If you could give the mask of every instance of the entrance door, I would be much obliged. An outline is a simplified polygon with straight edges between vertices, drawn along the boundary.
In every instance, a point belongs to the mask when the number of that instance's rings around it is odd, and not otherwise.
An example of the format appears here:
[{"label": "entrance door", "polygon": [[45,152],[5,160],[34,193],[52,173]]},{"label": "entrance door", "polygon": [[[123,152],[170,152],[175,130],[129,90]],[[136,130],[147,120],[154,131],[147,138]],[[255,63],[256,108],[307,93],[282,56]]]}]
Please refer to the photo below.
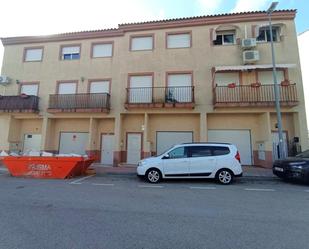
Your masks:
[{"label": "entrance door", "polygon": [[71,153],[83,155],[86,154],[86,148],[88,141],[88,137],[89,137],[88,133],[84,132],[61,132],[60,135],[60,140],[59,153],[64,154],[69,154]]},{"label": "entrance door", "polygon": [[112,165],[113,163],[114,142],[114,135],[109,135],[103,134],[101,138],[102,143],[101,146],[101,163],[107,165]]},{"label": "entrance door", "polygon": [[[280,159],[279,152],[279,136],[278,132],[272,132],[273,154],[272,152],[273,157],[273,161]],[[283,132],[283,141],[284,145],[283,150],[284,158],[288,156],[287,136],[286,132]]]},{"label": "entrance door", "polygon": [[130,164],[137,164],[137,163],[141,158],[142,137],[141,134],[137,133],[128,133],[127,136],[127,163]]},{"label": "entrance door", "polygon": [[41,134],[26,134],[24,135],[23,152],[24,152],[32,150],[35,151],[40,151],[41,147]]}]

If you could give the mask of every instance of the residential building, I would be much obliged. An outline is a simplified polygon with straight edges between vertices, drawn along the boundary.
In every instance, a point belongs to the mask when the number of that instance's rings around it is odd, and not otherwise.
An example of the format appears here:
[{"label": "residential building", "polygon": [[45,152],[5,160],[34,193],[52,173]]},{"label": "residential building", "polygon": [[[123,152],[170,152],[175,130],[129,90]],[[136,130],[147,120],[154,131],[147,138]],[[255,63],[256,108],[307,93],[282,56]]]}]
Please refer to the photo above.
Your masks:
[{"label": "residential building", "polygon": [[[307,71],[307,70],[309,66],[309,61],[308,56],[306,56],[309,52],[309,30],[306,31],[298,35],[298,39],[299,51],[301,66],[302,75],[304,91],[306,108],[306,116],[309,117],[309,71]],[[307,117],[307,127],[309,127],[309,120]],[[308,140],[309,138],[309,129],[308,131]]]},{"label": "residential building", "polygon": [[[175,143],[188,142],[230,142],[236,144],[240,152],[242,164],[269,167],[278,156],[278,140],[276,112],[274,106],[274,88],[272,74],[270,39],[266,11],[251,12],[154,21],[119,25],[117,29],[77,32],[46,36],[10,37],[1,39],[5,49],[1,76],[8,76],[2,79],[0,106],[0,150],[25,151],[32,148],[59,153],[87,153],[96,155],[103,164],[136,163],[141,158],[161,153]],[[294,153],[296,149],[308,149],[308,144],[304,97],[294,19],[297,10],[277,10],[272,16],[278,78],[285,144],[285,154]]]}]

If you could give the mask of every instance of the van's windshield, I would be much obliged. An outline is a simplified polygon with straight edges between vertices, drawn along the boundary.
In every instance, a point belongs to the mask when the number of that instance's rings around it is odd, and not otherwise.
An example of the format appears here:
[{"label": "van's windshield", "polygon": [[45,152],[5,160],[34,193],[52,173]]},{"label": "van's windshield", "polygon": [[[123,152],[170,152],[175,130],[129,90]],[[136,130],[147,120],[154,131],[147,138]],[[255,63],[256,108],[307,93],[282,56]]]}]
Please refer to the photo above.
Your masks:
[{"label": "van's windshield", "polygon": [[161,154],[157,155],[159,157],[165,155],[167,152],[168,151],[172,149],[172,148],[176,146],[174,145],[170,147],[163,152]]}]

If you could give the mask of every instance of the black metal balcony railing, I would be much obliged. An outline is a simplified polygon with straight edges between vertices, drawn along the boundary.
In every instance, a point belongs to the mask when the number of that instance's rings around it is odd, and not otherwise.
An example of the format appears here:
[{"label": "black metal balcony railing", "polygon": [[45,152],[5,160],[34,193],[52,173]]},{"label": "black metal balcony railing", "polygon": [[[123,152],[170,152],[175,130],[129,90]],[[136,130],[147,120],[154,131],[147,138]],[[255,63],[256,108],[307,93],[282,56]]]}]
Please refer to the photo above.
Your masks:
[{"label": "black metal balcony railing", "polygon": [[50,95],[49,100],[49,109],[60,109],[64,110],[69,109],[93,109],[110,110],[110,95],[107,93],[83,93],[79,94],[58,94]]},{"label": "black metal balcony railing", "polygon": [[38,105],[39,101],[39,97],[30,95],[20,95],[16,96],[0,96],[0,111],[5,112],[36,112],[39,110]]},{"label": "black metal balcony railing", "polygon": [[[224,86],[216,86],[214,89],[214,106],[235,105],[246,105],[250,106],[255,105],[274,105],[275,99],[274,89],[274,85],[273,84],[269,85],[237,85],[232,87]],[[287,105],[292,106],[297,105],[298,101],[296,84],[291,84],[286,86],[280,86],[280,101],[282,105]]]},{"label": "black metal balcony railing", "polygon": [[143,104],[166,103],[194,103],[194,86],[185,86],[183,87],[153,87],[131,88],[127,88],[127,104]]}]

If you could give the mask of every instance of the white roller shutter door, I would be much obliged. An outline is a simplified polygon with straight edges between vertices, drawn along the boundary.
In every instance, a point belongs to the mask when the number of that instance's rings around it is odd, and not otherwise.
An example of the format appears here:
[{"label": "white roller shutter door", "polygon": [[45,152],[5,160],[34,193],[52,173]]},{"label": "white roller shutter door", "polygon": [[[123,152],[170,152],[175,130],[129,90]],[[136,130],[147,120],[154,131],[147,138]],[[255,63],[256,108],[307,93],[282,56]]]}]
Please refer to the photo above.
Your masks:
[{"label": "white roller shutter door", "polygon": [[88,141],[89,134],[85,132],[86,133],[80,132],[61,132],[60,135],[60,140],[59,153],[64,154],[74,153],[75,154],[85,155],[86,153],[86,148]]},{"label": "white roller shutter door", "polygon": [[235,144],[240,154],[241,160],[241,164],[244,165],[252,165],[252,157],[251,138],[251,134],[250,130],[208,130],[208,142],[215,142],[230,143]]},{"label": "white roller shutter door", "polygon": [[168,149],[177,144],[194,142],[193,141],[193,132],[172,132],[158,131],[157,134],[157,145],[157,155],[158,155],[164,152]]}]

